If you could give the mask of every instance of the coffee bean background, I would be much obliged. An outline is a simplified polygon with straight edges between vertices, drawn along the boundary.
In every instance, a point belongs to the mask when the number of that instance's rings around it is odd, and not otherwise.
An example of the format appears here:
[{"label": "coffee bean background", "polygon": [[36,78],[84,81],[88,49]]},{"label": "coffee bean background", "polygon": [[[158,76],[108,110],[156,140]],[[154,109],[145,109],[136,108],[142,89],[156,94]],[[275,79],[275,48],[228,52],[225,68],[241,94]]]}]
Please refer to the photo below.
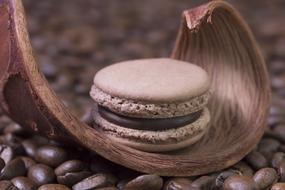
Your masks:
[{"label": "coffee bean background", "polygon": [[[0,189],[27,190],[65,190],[72,189],[77,190],[102,189],[167,190],[231,189],[240,190],[266,189],[279,190],[285,189],[285,0],[254,0],[248,1],[230,0],[241,12],[248,22],[259,42],[270,72],[273,96],[268,121],[268,127],[264,136],[256,148],[237,164],[227,169],[202,176],[190,177],[162,177],[152,174],[142,174],[112,163],[103,158],[80,147],[73,147],[62,144],[31,133],[12,121],[0,111]],[[148,0],[140,1],[126,0],[122,1],[114,0],[59,0],[40,1],[36,0],[23,0],[27,13],[29,30],[33,46],[37,54],[41,69],[49,81],[52,87],[67,106],[86,123],[91,124],[90,111],[92,101],[88,94],[94,74],[101,68],[111,63],[130,59],[156,57],[165,57],[170,54],[178,29],[181,11],[207,1],[189,0]]]}]

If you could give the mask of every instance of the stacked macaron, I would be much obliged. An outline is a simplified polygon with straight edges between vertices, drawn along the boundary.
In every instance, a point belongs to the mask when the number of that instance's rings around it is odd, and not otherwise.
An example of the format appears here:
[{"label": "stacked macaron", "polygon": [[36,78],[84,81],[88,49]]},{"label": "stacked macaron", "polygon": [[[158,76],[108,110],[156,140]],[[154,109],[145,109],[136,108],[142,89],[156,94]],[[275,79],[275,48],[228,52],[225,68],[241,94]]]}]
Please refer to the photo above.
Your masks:
[{"label": "stacked macaron", "polygon": [[105,134],[112,140],[137,149],[150,152],[158,152],[171,151],[184,148],[196,142],[206,133],[210,119],[210,113],[206,106],[210,95],[209,87],[210,83],[207,73],[201,68],[191,63],[165,58],[158,58],[156,59],[147,59],[127,61],[111,65],[101,70],[95,75],[94,82],[90,94],[96,103],[93,111],[93,115],[96,125],[94,125],[95,129]]}]

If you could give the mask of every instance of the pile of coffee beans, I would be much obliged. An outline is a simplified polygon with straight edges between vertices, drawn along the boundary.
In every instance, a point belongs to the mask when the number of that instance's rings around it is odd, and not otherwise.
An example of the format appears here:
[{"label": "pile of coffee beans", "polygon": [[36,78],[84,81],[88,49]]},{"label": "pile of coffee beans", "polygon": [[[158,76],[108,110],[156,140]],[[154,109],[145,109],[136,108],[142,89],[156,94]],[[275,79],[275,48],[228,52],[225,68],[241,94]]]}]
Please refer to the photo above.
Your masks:
[{"label": "pile of coffee beans", "polygon": [[273,128],[268,130],[256,148],[241,161],[226,170],[220,171],[206,175],[193,177],[163,177],[152,174],[142,174],[112,163],[96,154],[88,151],[80,147],[71,147],[40,136],[33,134],[14,123],[6,116],[2,115],[0,118],[0,138],[1,142],[0,149],[0,189],[31,190],[37,189],[42,190],[66,190],[71,189],[76,190],[103,189],[114,190],[112,189],[149,190],[176,190],[191,189],[195,190],[204,189],[212,189],[216,190],[221,189],[238,190],[268,189],[277,190],[284,189],[285,185],[285,155],[283,142],[285,142],[285,128],[280,124],[275,123]]},{"label": "pile of coffee beans", "polygon": [[[242,160],[230,168],[220,171],[201,176],[189,177],[163,177],[153,174],[142,174],[115,164],[81,147],[72,147],[40,136],[27,131],[0,112],[0,190],[66,190],[70,189],[79,190],[89,190],[93,189],[110,190],[120,189],[133,190],[217,190],[221,189],[234,190],[255,190],[264,189],[281,190],[285,189],[285,32],[284,28],[285,4],[281,1],[272,1],[269,7],[268,0],[258,0],[244,1],[232,0],[231,2],[240,10],[250,24],[266,58],[271,77],[273,95],[266,133],[256,148]],[[30,32],[33,46],[38,54],[42,70],[52,86],[64,103],[86,122],[90,124],[90,109],[92,101],[88,94],[95,72],[100,68],[114,62],[131,59],[139,58],[168,56],[174,41],[180,20],[180,15],[183,10],[206,1],[173,0],[115,1],[111,0],[101,1],[87,0],[83,1],[73,0],[51,0],[47,1],[23,0],[27,13]]]}]

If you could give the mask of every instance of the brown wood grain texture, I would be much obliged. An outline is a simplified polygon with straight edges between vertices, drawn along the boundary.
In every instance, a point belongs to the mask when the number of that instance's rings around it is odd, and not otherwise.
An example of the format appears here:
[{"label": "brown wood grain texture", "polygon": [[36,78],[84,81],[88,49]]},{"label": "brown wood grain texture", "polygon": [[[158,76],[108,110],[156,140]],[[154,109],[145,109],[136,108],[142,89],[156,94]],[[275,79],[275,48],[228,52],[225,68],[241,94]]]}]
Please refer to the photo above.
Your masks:
[{"label": "brown wood grain texture", "polygon": [[51,138],[77,142],[89,149],[112,161],[130,168],[143,172],[169,176],[190,176],[203,174],[223,169],[235,163],[244,157],[257,144],[265,130],[266,121],[270,98],[270,92],[268,76],[263,58],[248,26],[233,7],[224,1],[212,1],[207,4],[183,12],[181,24],[172,56],[174,58],[188,61],[203,67],[209,74],[212,80],[211,88],[212,96],[209,105],[212,117],[210,130],[202,140],[187,149],[178,152],[165,154],[159,153],[149,153],[136,150],[113,142],[99,132],[83,123],[68,110],[59,99],[49,85],[40,70],[32,50],[26,24],[24,10],[21,0],[0,0],[0,104],[2,108],[11,118],[25,127],[38,132]]}]

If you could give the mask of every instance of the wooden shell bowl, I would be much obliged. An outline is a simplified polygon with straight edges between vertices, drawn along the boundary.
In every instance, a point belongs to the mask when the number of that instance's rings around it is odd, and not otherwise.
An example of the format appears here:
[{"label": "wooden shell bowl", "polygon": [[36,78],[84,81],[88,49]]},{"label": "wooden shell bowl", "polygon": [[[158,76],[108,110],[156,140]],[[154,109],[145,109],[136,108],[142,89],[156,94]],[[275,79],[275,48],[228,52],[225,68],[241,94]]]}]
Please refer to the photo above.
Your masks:
[{"label": "wooden shell bowl", "polygon": [[212,115],[211,128],[202,140],[187,149],[172,154],[152,153],[142,152],[113,142],[97,131],[83,123],[70,112],[59,100],[40,71],[33,54],[27,30],[24,11],[21,0],[0,0],[0,92],[1,107],[10,117],[23,126],[38,132],[50,138],[71,140],[76,142],[112,161],[138,171],[169,176],[190,176],[203,174],[223,169],[232,165],[237,162],[253,149],[260,139],[265,129],[270,97],[270,89],[265,64],[250,30],[238,13],[233,7],[222,1],[213,1],[200,7],[183,12],[181,24],[175,47],[172,54],[172,58],[184,60],[194,63],[204,68],[209,74],[212,80],[211,89],[213,93],[209,106]]}]

